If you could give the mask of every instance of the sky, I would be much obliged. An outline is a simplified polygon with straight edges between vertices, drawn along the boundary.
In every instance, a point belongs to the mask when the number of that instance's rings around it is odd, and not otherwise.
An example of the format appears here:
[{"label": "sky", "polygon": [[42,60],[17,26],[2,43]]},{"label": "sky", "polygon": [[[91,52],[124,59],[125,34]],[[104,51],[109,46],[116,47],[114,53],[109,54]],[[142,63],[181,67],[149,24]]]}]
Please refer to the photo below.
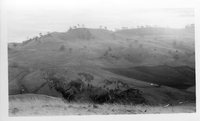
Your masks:
[{"label": "sky", "polygon": [[[60,32],[64,32],[68,30],[70,26],[73,26],[79,24],[84,25],[89,28],[98,28],[100,25],[107,26],[108,29],[113,30],[118,29],[122,27],[127,27],[131,28],[139,26],[143,26],[147,25],[163,27],[180,28],[184,27],[185,25],[194,23],[194,10],[191,8],[181,8],[147,7],[143,3],[139,3],[135,4],[128,0],[120,0],[81,0],[6,0],[6,14],[7,30],[8,36],[7,38],[9,42],[20,42],[32,37],[36,36],[40,33],[54,32],[55,31]],[[143,6],[141,7],[137,7],[137,4]],[[150,4],[155,4],[151,2]]]}]

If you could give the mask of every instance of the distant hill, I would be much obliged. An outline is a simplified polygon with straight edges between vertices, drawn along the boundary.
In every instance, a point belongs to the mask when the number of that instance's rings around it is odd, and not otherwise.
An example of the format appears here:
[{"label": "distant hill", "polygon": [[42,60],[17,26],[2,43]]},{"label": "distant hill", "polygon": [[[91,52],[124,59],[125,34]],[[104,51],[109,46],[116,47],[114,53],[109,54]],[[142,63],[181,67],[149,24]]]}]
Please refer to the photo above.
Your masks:
[{"label": "distant hill", "polygon": [[176,35],[191,34],[195,34],[193,33],[195,32],[190,29],[184,29],[180,28],[182,29],[167,28],[151,27],[146,27],[144,28],[140,28],[128,29],[124,29],[116,31],[116,33],[128,36],[138,35],[139,36],[155,35]]}]

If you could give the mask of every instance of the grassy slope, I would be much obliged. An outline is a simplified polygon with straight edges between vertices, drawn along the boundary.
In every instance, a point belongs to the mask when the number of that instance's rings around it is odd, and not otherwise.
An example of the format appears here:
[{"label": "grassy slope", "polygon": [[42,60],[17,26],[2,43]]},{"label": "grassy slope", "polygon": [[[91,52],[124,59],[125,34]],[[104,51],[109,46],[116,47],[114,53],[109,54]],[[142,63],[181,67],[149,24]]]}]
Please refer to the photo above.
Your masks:
[{"label": "grassy slope", "polygon": [[132,68],[110,68],[106,69],[114,73],[128,77],[144,81],[161,85],[165,85],[181,89],[185,89],[191,86],[195,85],[195,73],[192,68],[186,67],[188,66],[173,67],[165,65],[160,65],[158,66],[140,66]]},{"label": "grassy slope", "polygon": [[[189,93],[182,92],[176,89],[169,89],[164,86],[158,88],[150,85],[150,83],[139,80],[129,78],[109,72],[101,68],[124,68],[145,65],[159,65],[166,64],[175,66],[184,65],[194,67],[194,55],[190,54],[194,51],[192,40],[195,38],[192,35],[184,34],[186,36],[179,36],[179,34],[161,35],[144,35],[146,36],[136,35],[132,36],[132,34],[128,35],[121,33],[115,33],[105,30],[81,29],[77,29],[66,33],[52,33],[42,37],[37,40],[33,40],[25,44],[23,44],[9,50],[9,88],[10,94],[16,94],[12,92],[19,92],[20,86],[27,88],[28,92],[31,92],[37,90],[35,93],[59,96],[54,90],[50,90],[47,85],[43,85],[41,89],[38,89],[44,82],[39,72],[51,68],[55,68],[67,70],[69,73],[65,74],[69,80],[80,77],[76,76],[78,72],[87,72],[93,75],[95,78],[92,84],[101,86],[104,79],[108,79],[112,77],[119,78],[134,87],[143,90],[147,99],[148,99],[154,103],[159,99],[159,103],[167,103],[171,101],[185,100]],[[16,75],[21,72],[21,68],[25,69],[26,74],[16,79]],[[65,48],[61,51],[60,49],[63,44]],[[174,58],[174,55],[178,55],[180,58]],[[177,44],[172,46],[175,39]],[[189,52],[190,58],[187,57]],[[182,41],[182,44],[178,44]],[[177,99],[173,97],[179,97]]]}]

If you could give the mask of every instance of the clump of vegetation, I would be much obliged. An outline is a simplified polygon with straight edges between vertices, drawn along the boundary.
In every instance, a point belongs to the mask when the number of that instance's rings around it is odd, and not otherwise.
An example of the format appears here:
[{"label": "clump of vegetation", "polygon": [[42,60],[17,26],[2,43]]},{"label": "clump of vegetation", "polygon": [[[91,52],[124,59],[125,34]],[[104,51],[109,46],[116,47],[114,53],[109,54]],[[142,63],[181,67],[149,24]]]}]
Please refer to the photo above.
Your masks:
[{"label": "clump of vegetation", "polygon": [[68,83],[68,81],[64,78],[66,77],[60,76],[56,76],[56,74],[54,73],[50,73],[45,76],[45,80],[47,81],[50,88],[50,89],[54,89],[62,94],[63,98],[69,101],[74,100],[74,98],[75,94],[76,94],[81,91],[81,83],[75,80],[74,82],[73,80]]},{"label": "clump of vegetation", "polygon": [[16,47],[17,47],[17,43],[13,43],[13,46]]},{"label": "clump of vegetation", "polygon": [[41,33],[38,34],[40,35],[38,36],[43,37],[43,34]]},{"label": "clump of vegetation", "polygon": [[78,27],[75,26],[72,28],[76,29]]},{"label": "clump of vegetation", "polygon": [[70,26],[68,31],[72,31],[72,26],[71,28]]},{"label": "clump of vegetation", "polygon": [[[57,91],[61,93],[64,99],[70,102],[71,101],[78,101],[91,102],[100,104],[105,103],[123,103],[125,104],[130,103],[134,104],[145,103],[145,99],[143,97],[141,93],[142,92],[137,89],[131,88],[130,89],[127,85],[125,90],[124,88],[123,90],[120,88],[114,89],[104,88],[100,87],[91,85],[92,86],[87,86],[82,79],[78,78],[74,80],[67,80],[63,77],[62,76],[60,77],[54,75],[56,74],[52,74],[48,76],[50,77],[45,78],[48,82],[51,89],[53,88]],[[81,73],[77,74],[80,75],[84,77],[88,82],[91,82],[94,78],[91,74],[85,73]],[[110,82],[112,82],[112,80],[107,81]],[[105,84],[108,85],[110,84]]]},{"label": "clump of vegetation", "polygon": [[85,73],[78,73],[78,75],[83,76],[87,82],[92,82],[90,81],[94,80],[94,78],[91,74]]},{"label": "clump of vegetation", "polygon": [[24,40],[22,44],[25,45],[31,42],[33,39],[29,39],[25,41]]},{"label": "clump of vegetation", "polygon": [[112,103],[129,104],[139,104],[146,103],[146,102],[145,98],[144,98],[139,90],[133,88],[129,88],[125,90],[115,89],[114,90],[110,89],[111,90],[99,89],[99,88],[94,90],[95,93],[91,95],[90,96],[90,97],[94,103],[100,103],[98,104],[105,103]]}]

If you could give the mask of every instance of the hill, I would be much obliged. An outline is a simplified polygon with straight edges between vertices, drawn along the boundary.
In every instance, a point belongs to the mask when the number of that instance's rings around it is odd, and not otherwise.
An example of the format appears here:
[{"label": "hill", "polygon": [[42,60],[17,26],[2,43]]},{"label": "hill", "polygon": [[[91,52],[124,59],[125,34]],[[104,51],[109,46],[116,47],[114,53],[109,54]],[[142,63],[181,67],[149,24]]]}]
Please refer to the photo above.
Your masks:
[{"label": "hill", "polygon": [[187,90],[190,86],[195,86],[195,68],[194,33],[186,31],[185,29],[160,29],[152,28],[128,30],[123,30],[114,32],[112,31],[101,29],[79,28],[60,33],[56,32],[50,33],[36,37],[18,44],[9,44],[8,52],[9,68],[9,94],[11,95],[28,93],[43,94],[58,97],[63,97],[70,101],[72,100],[79,101],[90,101],[98,103],[131,103],[163,104],[170,103],[177,104],[181,101],[195,101],[195,93]]}]

